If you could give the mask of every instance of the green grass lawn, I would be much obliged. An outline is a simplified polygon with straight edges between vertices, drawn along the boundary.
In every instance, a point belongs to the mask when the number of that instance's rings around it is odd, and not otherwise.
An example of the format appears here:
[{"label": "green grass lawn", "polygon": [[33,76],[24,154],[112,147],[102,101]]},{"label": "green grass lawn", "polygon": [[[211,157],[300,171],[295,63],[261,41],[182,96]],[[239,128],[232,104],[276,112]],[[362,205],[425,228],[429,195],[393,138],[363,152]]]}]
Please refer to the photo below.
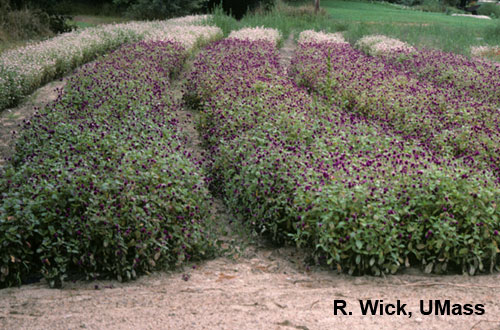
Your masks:
[{"label": "green grass lawn", "polygon": [[459,28],[466,27],[474,29],[480,27],[486,27],[492,25],[491,20],[476,19],[467,17],[455,17],[442,13],[426,12],[408,9],[387,3],[331,0],[323,0],[320,4],[326,9],[333,19],[356,22],[398,24],[398,23],[407,24],[415,23],[418,24],[444,24]]},{"label": "green grass lawn", "polygon": [[356,40],[366,34],[380,33],[395,37],[419,46],[435,48],[466,54],[470,46],[482,44],[500,44],[500,19],[487,20],[468,17],[454,17],[450,15],[399,8],[390,4],[334,0],[332,1],[322,1],[323,6],[334,20],[350,23],[350,27],[346,34],[347,38],[352,41]]}]

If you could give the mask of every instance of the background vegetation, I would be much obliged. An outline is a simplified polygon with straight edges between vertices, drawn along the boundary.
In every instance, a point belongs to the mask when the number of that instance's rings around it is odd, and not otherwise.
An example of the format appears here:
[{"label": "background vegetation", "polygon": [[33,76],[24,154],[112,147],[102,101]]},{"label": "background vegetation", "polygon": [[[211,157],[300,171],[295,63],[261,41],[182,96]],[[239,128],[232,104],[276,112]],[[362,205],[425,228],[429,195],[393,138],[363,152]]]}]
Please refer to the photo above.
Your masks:
[{"label": "background vegetation", "polygon": [[231,30],[240,28],[244,26],[263,26],[277,28],[283,33],[285,38],[293,31],[296,38],[300,31],[307,29],[322,30],[328,32],[343,32],[346,37],[352,44],[365,35],[372,34],[381,34],[400,39],[416,46],[439,49],[468,55],[470,46],[487,44],[492,45],[500,45],[500,19],[487,20],[452,16],[445,13],[427,12],[420,10],[410,9],[390,3],[357,1],[327,0],[321,1],[321,9],[318,15],[315,15],[312,1],[278,1],[271,11],[261,11],[257,10],[246,15],[240,20],[227,16],[220,8],[215,10],[214,23],[223,29],[226,34]]},{"label": "background vegetation", "polygon": [[17,46],[27,40],[40,39],[71,28],[83,28],[99,24],[120,22],[131,19],[158,19],[195,13],[211,12],[215,9],[215,23],[227,33],[231,30],[245,26],[262,26],[278,28],[286,37],[292,32],[307,29],[322,30],[330,32],[343,31],[350,42],[354,42],[365,35],[379,33],[394,37],[415,45],[467,54],[471,45],[500,45],[500,5],[492,3],[482,5],[479,10],[479,14],[492,16],[493,20],[482,20],[465,17],[454,17],[449,14],[461,12],[456,6],[460,6],[459,0],[399,0],[387,2],[379,2],[328,0],[321,1],[321,11],[315,16],[313,0],[252,0],[243,2],[234,0],[109,0],[102,1],[60,0],[0,0],[0,50]]}]

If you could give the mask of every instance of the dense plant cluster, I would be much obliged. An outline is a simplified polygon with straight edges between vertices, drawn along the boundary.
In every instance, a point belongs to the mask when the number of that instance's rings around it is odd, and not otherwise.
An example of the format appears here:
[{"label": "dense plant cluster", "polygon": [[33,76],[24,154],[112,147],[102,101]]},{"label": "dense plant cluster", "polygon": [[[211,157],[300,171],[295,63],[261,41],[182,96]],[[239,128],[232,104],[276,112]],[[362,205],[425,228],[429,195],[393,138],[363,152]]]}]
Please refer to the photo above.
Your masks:
[{"label": "dense plant cluster", "polygon": [[464,56],[438,50],[424,49],[417,51],[410,52],[405,49],[401,49],[391,52],[387,52],[380,55],[399,70],[414,73],[420,80],[428,82],[446,91],[452,89],[459,93],[461,98],[472,98],[478,101],[491,103],[493,106],[500,105],[500,66],[496,63],[487,61],[468,58]]},{"label": "dense plant cluster", "polygon": [[46,0],[34,1],[0,0],[0,39],[6,38],[5,33],[7,33],[8,37],[16,39],[27,39],[35,37],[50,36],[49,32],[60,33],[72,31],[72,26],[68,24],[68,16],[60,14],[53,10],[54,1]]},{"label": "dense plant cluster", "polygon": [[396,134],[385,124],[369,120],[335,105],[327,106],[300,89],[285,75],[279,65],[276,48],[270,42],[228,39],[208,45],[195,59],[188,86],[189,99],[198,101],[202,114],[198,125],[212,156],[209,167],[214,180],[214,189],[220,189],[233,212],[250,221],[259,229],[278,241],[293,240],[298,246],[308,246],[314,249],[319,259],[353,273],[392,273],[409,264],[424,265],[426,271],[443,272],[450,266],[458,266],[471,273],[498,266],[499,222],[499,191],[494,177],[486,171],[480,172],[459,160],[437,156],[424,146]]},{"label": "dense plant cluster", "polygon": [[[347,109],[351,112],[386,125],[405,139],[417,139],[427,148],[440,155],[447,155],[462,159],[472,166],[493,171],[498,180],[500,176],[500,110],[494,101],[499,80],[493,77],[492,71],[484,73],[477,71],[474,81],[487,78],[491,86],[481,91],[476,91],[476,86],[457,88],[454,84],[460,84],[462,77],[476,74],[476,72],[462,67],[454,66],[443,57],[442,70],[428,75],[437,81],[430,82],[411,71],[400,69],[408,63],[404,59],[396,64],[378,57],[369,56],[347,44],[320,42],[304,42],[299,45],[296,56],[292,61],[292,72],[297,82],[327,98],[332,102]],[[421,75],[434,67],[436,60],[424,62],[429,63]],[[440,79],[447,80],[440,84],[436,82]],[[427,55],[415,55],[423,58]]]},{"label": "dense plant cluster", "polygon": [[189,49],[195,46],[201,41],[207,41],[216,38],[222,34],[219,28],[209,26],[191,25],[200,22],[194,17],[190,16],[184,21],[178,18],[173,21],[141,22],[132,22],[124,24],[109,25],[66,33],[42,42],[32,44],[2,53],[0,57],[0,110],[17,104],[20,99],[45,83],[89,61],[98,55],[114,49],[124,43],[142,40],[174,40],[181,43]]},{"label": "dense plant cluster", "polygon": [[479,59],[483,58],[488,59],[495,60],[497,61],[496,65],[500,68],[500,46],[474,46],[470,47],[470,55]]},{"label": "dense plant cluster", "polygon": [[397,39],[388,37],[383,35],[368,35],[363,37],[356,42],[356,47],[360,49],[364,52],[370,55],[377,55],[389,53],[399,52],[403,52],[406,54],[410,54],[416,51],[413,47],[408,44]]},{"label": "dense plant cluster", "polygon": [[277,46],[282,38],[281,34],[278,30],[270,28],[258,27],[253,28],[244,28],[239,30],[233,31],[229,34],[228,38],[231,38],[243,40],[265,40],[270,42]]},{"label": "dense plant cluster", "polygon": [[319,32],[312,30],[306,30],[301,32],[298,39],[298,43],[306,42],[310,40],[311,39],[313,39],[319,42],[324,42],[343,43],[347,43],[347,42],[344,38],[343,34],[341,32],[333,33],[326,33],[321,31]]},{"label": "dense plant cluster", "polygon": [[23,130],[17,142],[15,155],[0,179],[0,286],[20,283],[33,274],[42,274],[52,286],[59,286],[68,275],[75,273],[91,278],[103,275],[117,277],[120,281],[134,278],[139,274],[166,265],[170,266],[189,258],[210,254],[214,247],[213,231],[209,227],[211,219],[209,193],[205,185],[205,177],[197,159],[193,159],[185,145],[185,138],[178,125],[177,111],[179,106],[172,98],[169,77],[182,68],[187,53],[179,43],[161,42],[141,42],[125,46],[98,61],[83,67],[71,78],[55,102],[38,111],[33,118],[25,121]]}]

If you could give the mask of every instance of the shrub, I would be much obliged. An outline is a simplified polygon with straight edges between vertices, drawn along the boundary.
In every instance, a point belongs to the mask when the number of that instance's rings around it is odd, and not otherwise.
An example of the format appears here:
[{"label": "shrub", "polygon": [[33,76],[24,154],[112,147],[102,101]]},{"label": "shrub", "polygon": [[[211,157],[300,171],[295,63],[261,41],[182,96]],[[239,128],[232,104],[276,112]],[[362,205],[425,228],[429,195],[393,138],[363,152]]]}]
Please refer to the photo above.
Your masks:
[{"label": "shrub", "polygon": [[19,2],[13,1],[11,6],[11,2],[7,0],[1,0],[0,5],[1,19],[0,28],[3,24],[3,29],[8,30],[11,35],[11,38],[24,40],[44,36],[50,35],[50,30],[54,33],[60,33],[72,31],[72,26],[68,25],[69,16],[58,14],[52,9],[55,2],[50,0],[44,1],[23,1]]},{"label": "shrub", "polygon": [[7,9],[3,14],[0,23],[0,28],[9,40],[24,40],[52,35],[50,27],[50,18],[48,14],[39,10],[27,9],[11,10]]},{"label": "shrub", "polygon": [[500,18],[500,5],[497,3],[482,3],[478,10],[478,14],[480,15],[484,15],[489,16],[495,18]]},{"label": "shrub", "polygon": [[64,33],[69,32],[75,29],[76,28],[72,25],[68,23],[72,18],[71,16],[67,15],[55,14],[53,14],[49,16],[49,25],[51,30],[55,33]]}]

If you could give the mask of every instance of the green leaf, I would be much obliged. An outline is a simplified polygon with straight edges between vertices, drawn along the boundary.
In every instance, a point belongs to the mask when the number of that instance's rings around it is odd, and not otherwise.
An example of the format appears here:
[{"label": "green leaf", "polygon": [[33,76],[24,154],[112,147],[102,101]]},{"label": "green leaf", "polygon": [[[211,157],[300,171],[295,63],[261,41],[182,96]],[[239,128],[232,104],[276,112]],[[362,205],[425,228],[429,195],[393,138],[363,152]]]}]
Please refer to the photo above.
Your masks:
[{"label": "green leaf", "polygon": [[424,270],[425,273],[430,274],[432,272],[434,264],[432,261],[431,263],[427,264]]},{"label": "green leaf", "polygon": [[357,240],[355,244],[357,245],[355,246],[359,249],[357,250],[361,250],[363,245],[363,242],[359,240]]}]

